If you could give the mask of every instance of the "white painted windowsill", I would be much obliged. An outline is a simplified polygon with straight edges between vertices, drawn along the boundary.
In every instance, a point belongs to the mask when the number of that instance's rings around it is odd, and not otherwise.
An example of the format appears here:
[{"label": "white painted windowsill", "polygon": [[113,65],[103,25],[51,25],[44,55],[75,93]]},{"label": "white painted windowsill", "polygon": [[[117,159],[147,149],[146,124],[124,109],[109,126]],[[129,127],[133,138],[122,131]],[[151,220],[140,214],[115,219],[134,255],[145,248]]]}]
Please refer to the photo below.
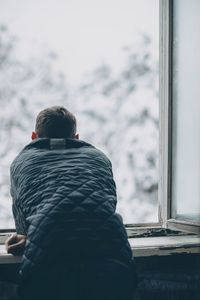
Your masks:
[{"label": "white painted windowsill", "polygon": [[[182,253],[188,254],[193,253],[200,253],[200,236],[194,235],[189,235],[177,236],[172,236],[150,237],[135,237],[129,239],[130,244],[133,251],[133,257],[145,257],[159,255],[157,256],[162,256],[175,254]],[[0,264],[9,264],[20,263],[22,258],[21,256],[15,256],[11,254],[6,254],[5,244],[0,244]]]}]

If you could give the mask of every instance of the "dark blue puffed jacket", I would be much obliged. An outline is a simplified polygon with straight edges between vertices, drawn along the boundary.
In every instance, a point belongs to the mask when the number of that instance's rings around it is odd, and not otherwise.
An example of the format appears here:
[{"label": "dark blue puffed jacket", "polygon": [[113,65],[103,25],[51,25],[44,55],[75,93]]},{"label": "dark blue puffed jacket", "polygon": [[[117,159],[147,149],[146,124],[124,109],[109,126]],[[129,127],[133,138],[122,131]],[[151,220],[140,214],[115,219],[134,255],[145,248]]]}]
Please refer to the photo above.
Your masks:
[{"label": "dark blue puffed jacket", "polygon": [[67,260],[109,258],[115,259],[128,264],[132,259],[132,252],[127,237],[126,231],[120,215],[116,213],[116,189],[113,177],[111,164],[108,158],[100,151],[88,143],[72,139],[36,139],[26,146],[14,160],[11,166],[11,193],[13,200],[13,211],[17,233],[27,235],[27,240],[21,267],[21,275],[25,277],[44,263]]}]

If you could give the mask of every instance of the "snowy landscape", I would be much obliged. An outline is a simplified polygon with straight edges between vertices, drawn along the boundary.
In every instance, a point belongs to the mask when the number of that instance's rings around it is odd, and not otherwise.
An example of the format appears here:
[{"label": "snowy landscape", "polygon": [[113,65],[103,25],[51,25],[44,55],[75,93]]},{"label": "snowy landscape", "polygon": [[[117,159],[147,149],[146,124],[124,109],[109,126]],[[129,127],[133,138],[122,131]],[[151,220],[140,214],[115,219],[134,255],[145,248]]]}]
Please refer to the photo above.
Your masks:
[{"label": "snowy landscape", "polygon": [[19,51],[21,40],[15,31],[6,24],[1,24],[0,29],[0,122],[1,126],[0,137],[0,189],[1,193],[0,208],[0,228],[13,228],[14,224],[12,216],[12,202],[9,192],[9,166],[15,156],[30,140],[31,133],[34,129],[36,115],[44,108],[55,105],[62,105],[74,113],[78,122],[78,132],[81,139],[85,140],[105,152],[112,162],[114,177],[117,185],[118,201],[117,211],[122,215],[125,223],[156,222],[158,217],[157,193],[158,185],[158,54],[153,46],[153,37],[147,32],[138,32],[136,38],[121,46],[119,52],[120,62],[117,66],[108,60],[97,61],[94,65],[84,72],[80,80],[70,80],[70,70],[60,63],[59,52],[50,47],[41,50],[37,56],[34,52],[29,56],[19,55]]}]

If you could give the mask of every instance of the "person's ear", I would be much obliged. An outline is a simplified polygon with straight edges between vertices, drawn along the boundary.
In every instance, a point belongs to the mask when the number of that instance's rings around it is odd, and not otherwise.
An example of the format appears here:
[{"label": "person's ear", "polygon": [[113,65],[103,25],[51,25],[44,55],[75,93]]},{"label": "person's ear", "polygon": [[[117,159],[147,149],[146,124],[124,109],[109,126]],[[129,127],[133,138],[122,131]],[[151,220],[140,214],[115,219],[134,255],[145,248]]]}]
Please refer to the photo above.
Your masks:
[{"label": "person's ear", "polygon": [[38,138],[38,136],[36,132],[32,132],[32,137],[31,135],[32,140],[34,140]]},{"label": "person's ear", "polygon": [[79,140],[79,134],[76,134],[75,137],[75,139]]}]

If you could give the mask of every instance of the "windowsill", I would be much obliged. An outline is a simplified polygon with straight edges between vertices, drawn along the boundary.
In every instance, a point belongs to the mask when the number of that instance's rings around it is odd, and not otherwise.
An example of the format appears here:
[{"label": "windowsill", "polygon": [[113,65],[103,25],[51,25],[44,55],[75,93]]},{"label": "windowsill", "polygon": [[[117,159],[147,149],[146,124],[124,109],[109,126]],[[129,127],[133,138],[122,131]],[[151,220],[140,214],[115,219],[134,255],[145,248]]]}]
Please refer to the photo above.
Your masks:
[{"label": "windowsill", "polygon": [[134,238],[130,238],[129,241],[130,242],[134,257],[152,256],[159,255],[157,256],[162,256],[171,255],[177,253],[188,253],[186,254],[193,253],[200,253],[200,236],[194,235],[185,235],[177,236],[172,236],[142,237]]},{"label": "windowsill", "polygon": [[[134,257],[162,256],[185,253],[184,254],[196,253],[200,253],[200,235],[187,234],[162,236],[150,236],[146,237],[138,234],[140,236],[128,238],[133,252]],[[0,264],[17,264],[21,262],[22,256],[14,256],[11,254],[7,254],[5,249],[4,242],[8,236],[4,233],[5,234],[0,234]]]}]

